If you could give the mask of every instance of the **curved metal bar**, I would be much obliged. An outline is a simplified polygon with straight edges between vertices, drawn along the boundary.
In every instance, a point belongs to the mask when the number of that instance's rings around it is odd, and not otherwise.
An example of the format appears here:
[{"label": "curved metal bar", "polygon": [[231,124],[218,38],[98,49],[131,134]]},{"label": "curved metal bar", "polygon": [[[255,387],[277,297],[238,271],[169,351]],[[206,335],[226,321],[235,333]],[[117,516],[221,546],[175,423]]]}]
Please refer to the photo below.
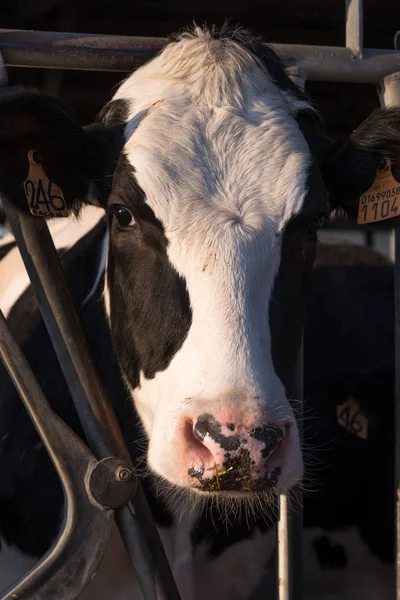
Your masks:
[{"label": "curved metal bar", "polygon": [[85,479],[89,468],[98,461],[85,445],[64,422],[60,420],[50,407],[20,348],[9,330],[3,315],[0,310],[0,356],[13,381],[48,452],[61,480],[64,489],[65,505],[62,531],[53,548],[16,585],[14,584],[1,596],[1,600],[52,600],[57,599],[74,600],[94,575],[107,547],[113,523],[113,511],[107,511],[91,503],[86,492]]}]

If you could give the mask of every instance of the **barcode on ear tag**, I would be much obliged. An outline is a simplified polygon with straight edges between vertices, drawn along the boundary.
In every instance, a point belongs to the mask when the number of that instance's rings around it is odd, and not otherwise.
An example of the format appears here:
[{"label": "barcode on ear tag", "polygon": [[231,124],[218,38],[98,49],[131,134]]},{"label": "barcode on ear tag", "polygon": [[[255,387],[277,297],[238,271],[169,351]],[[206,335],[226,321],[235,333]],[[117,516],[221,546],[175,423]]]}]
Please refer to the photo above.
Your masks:
[{"label": "barcode on ear tag", "polygon": [[35,150],[30,149],[27,154],[29,162],[29,171],[28,176],[24,183],[24,190],[31,214],[42,217],[68,217],[69,213],[62,189],[49,179],[44,171],[42,164],[35,159]]},{"label": "barcode on ear tag", "polygon": [[374,182],[370,188],[360,197],[358,212],[358,224],[362,224],[378,222],[400,216],[400,183],[393,177],[390,158],[385,157],[385,165],[383,169],[378,171]]},{"label": "barcode on ear tag", "polygon": [[342,427],[349,433],[364,440],[368,439],[368,419],[362,411],[361,406],[358,400],[351,395],[343,404],[337,406],[337,418],[338,424]]}]

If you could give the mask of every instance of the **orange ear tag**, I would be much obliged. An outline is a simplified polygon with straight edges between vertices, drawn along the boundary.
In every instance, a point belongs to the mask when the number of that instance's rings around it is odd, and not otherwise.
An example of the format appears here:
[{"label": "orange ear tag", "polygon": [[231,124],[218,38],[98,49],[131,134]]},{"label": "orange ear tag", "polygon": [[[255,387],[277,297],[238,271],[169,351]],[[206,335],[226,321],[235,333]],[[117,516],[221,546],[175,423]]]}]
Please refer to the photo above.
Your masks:
[{"label": "orange ear tag", "polygon": [[29,162],[29,171],[28,176],[24,183],[24,190],[31,214],[36,216],[45,217],[68,217],[69,213],[62,190],[48,178],[44,171],[42,164],[36,161],[34,157],[35,150],[30,149],[27,154]]},{"label": "orange ear tag", "polygon": [[366,440],[368,436],[368,419],[362,411],[361,406],[358,400],[351,395],[342,405],[337,406],[337,418],[338,424],[342,427],[349,433],[364,440]]},{"label": "orange ear tag", "polygon": [[400,184],[394,177],[391,170],[391,163],[390,159],[386,157],[386,162],[385,167],[377,172],[375,180],[371,187],[360,197],[357,223],[362,224],[377,222],[393,218],[400,216]]}]

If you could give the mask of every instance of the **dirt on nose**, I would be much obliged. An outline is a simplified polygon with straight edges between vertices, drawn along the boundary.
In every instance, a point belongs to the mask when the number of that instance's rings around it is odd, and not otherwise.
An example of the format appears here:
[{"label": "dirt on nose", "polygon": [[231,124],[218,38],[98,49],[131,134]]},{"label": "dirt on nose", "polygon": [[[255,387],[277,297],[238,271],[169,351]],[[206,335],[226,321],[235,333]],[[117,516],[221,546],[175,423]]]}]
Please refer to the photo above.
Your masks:
[{"label": "dirt on nose", "polygon": [[281,469],[277,467],[271,471],[261,468],[252,458],[249,448],[249,437],[260,443],[260,451],[262,459],[266,462],[270,456],[284,438],[284,433],[275,423],[263,424],[246,432],[240,426],[240,435],[235,432],[236,428],[232,423],[225,424],[224,429],[229,431],[229,435],[222,432],[222,425],[211,414],[203,414],[198,419],[194,429],[194,435],[203,442],[207,435],[224,450],[224,459],[220,465],[216,463],[211,467],[192,468],[188,470],[188,474],[199,481],[199,489],[204,492],[232,491],[241,492],[261,492],[272,488],[277,484]]}]

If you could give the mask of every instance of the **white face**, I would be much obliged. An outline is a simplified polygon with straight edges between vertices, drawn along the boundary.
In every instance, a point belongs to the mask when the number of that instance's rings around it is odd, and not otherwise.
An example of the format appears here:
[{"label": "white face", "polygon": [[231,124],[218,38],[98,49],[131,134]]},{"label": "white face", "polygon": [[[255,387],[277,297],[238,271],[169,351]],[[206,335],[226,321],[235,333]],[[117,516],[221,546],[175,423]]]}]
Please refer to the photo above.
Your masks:
[{"label": "white face", "polygon": [[[124,373],[149,440],[149,463],[152,469],[173,484],[209,491],[264,491],[277,481],[283,487],[291,486],[303,474],[297,427],[283,385],[277,375],[272,361],[269,305],[281,257],[283,231],[291,218],[301,212],[307,193],[307,180],[313,157],[294,117],[299,103],[283,92],[241,47],[218,64],[210,65],[210,50],[202,36],[169,46],[156,60],[136,72],[122,86],[114,99],[127,99],[129,111],[124,154],[133,171],[124,175],[135,178],[166,237],[165,263],[182,278],[188,294],[188,306],[181,311],[190,313],[190,323],[165,365],[146,376],[142,361],[136,357],[140,375],[134,383],[128,373]],[[133,230],[142,226],[128,198],[114,197],[109,202],[124,204],[131,212],[137,225],[124,234],[124,244],[144,244],[142,236]],[[106,296],[111,307],[111,327],[118,307],[118,291],[110,280]],[[174,300],[161,289],[159,301],[154,303],[155,312]],[[111,228],[111,251],[117,234]]]}]

